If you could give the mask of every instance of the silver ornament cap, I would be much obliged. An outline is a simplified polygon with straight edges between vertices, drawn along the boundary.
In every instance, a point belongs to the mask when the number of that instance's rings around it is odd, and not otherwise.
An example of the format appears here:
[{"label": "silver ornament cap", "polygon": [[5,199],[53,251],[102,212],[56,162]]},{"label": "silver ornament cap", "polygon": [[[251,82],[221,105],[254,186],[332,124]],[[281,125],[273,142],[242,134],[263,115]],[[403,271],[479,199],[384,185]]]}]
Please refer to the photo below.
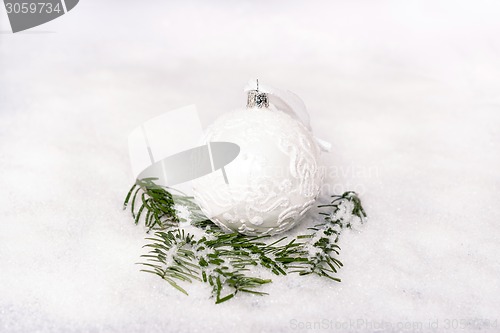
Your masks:
[{"label": "silver ornament cap", "polygon": [[268,108],[269,106],[269,102],[267,93],[266,93],[259,91],[259,87],[258,80],[256,80],[257,82],[257,88],[254,90],[250,90],[248,91],[247,104],[247,108]]}]

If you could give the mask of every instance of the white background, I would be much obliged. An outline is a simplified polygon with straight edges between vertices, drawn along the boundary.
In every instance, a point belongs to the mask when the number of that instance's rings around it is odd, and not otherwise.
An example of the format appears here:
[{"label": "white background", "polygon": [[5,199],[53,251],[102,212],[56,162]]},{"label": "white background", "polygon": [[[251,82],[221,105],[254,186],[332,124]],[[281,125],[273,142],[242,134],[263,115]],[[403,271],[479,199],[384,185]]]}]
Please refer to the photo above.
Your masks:
[{"label": "white background", "polygon": [[[4,8],[0,10],[0,331],[146,331],[150,332],[293,331],[319,321],[322,328],[359,331],[390,330],[406,325],[444,331],[456,319],[465,332],[481,326],[484,331],[499,331],[500,215],[498,208],[500,196],[500,7],[496,1],[156,1],[110,1],[84,0],[65,16],[23,33],[11,34]],[[144,240],[144,229],[134,226],[128,212],[121,211],[122,200],[133,181],[127,154],[127,134],[140,123],[163,112],[196,102],[205,126],[225,111],[244,105],[243,85],[255,76],[269,84],[294,91],[303,98],[308,107],[316,135],[333,142],[333,152],[324,158],[331,171],[324,194],[353,189],[359,191],[371,220],[356,231],[343,234],[341,284],[314,277],[273,277],[274,283],[265,287],[266,297],[242,295],[222,305],[214,305],[207,287],[191,285],[188,298],[157,278],[140,272],[137,263]],[[497,321],[497,328],[480,324],[484,320]]]}]

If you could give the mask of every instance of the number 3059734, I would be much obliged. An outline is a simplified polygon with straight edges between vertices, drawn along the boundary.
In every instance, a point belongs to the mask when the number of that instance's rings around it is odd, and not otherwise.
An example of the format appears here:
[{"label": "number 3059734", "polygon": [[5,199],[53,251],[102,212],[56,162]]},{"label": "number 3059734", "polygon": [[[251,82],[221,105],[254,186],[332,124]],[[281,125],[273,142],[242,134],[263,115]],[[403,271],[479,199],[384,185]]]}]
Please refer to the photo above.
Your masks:
[{"label": "number 3059734", "polygon": [[54,12],[59,13],[62,11],[60,3],[54,5],[51,3],[37,2],[39,3],[32,2],[28,3],[5,3],[6,9],[8,14],[13,13],[33,13],[31,14],[38,13],[45,13],[49,14]]}]

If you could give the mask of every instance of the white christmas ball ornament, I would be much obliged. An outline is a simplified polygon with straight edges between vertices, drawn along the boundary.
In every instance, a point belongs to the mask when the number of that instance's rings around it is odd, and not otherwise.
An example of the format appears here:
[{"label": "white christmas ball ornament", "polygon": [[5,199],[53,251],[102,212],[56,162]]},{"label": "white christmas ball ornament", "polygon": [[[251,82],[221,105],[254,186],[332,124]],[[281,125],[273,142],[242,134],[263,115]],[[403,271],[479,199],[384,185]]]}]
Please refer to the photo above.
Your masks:
[{"label": "white christmas ball ornament", "polygon": [[194,196],[201,209],[210,219],[224,230],[230,232],[236,231],[248,235],[276,234],[292,228],[314,204],[322,185],[322,171],[318,163],[319,149],[310,131],[298,120],[268,104],[267,95],[255,90],[249,93],[249,102],[247,108],[225,114],[213,123],[207,130],[206,138],[207,142],[231,142],[240,146],[240,152],[236,159],[225,167],[224,172],[215,172],[197,179],[193,183]]}]

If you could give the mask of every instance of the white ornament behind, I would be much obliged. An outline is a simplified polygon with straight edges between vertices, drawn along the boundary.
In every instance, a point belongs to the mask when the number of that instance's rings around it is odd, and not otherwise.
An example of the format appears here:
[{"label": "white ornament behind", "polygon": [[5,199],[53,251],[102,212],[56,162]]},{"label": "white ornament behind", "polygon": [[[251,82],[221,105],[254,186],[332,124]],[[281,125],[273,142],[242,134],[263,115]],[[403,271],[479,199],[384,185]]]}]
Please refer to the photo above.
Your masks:
[{"label": "white ornament behind", "polygon": [[204,213],[225,231],[232,232],[236,231],[248,235],[275,234],[288,230],[298,223],[304,215],[314,204],[321,188],[323,177],[319,162],[319,148],[310,131],[298,120],[268,104],[267,95],[257,90],[249,91],[248,108],[226,113],[213,123],[206,131],[206,141],[231,142],[240,145],[240,155],[224,168],[227,180],[221,172],[212,173],[193,181],[193,191],[195,199]]}]

